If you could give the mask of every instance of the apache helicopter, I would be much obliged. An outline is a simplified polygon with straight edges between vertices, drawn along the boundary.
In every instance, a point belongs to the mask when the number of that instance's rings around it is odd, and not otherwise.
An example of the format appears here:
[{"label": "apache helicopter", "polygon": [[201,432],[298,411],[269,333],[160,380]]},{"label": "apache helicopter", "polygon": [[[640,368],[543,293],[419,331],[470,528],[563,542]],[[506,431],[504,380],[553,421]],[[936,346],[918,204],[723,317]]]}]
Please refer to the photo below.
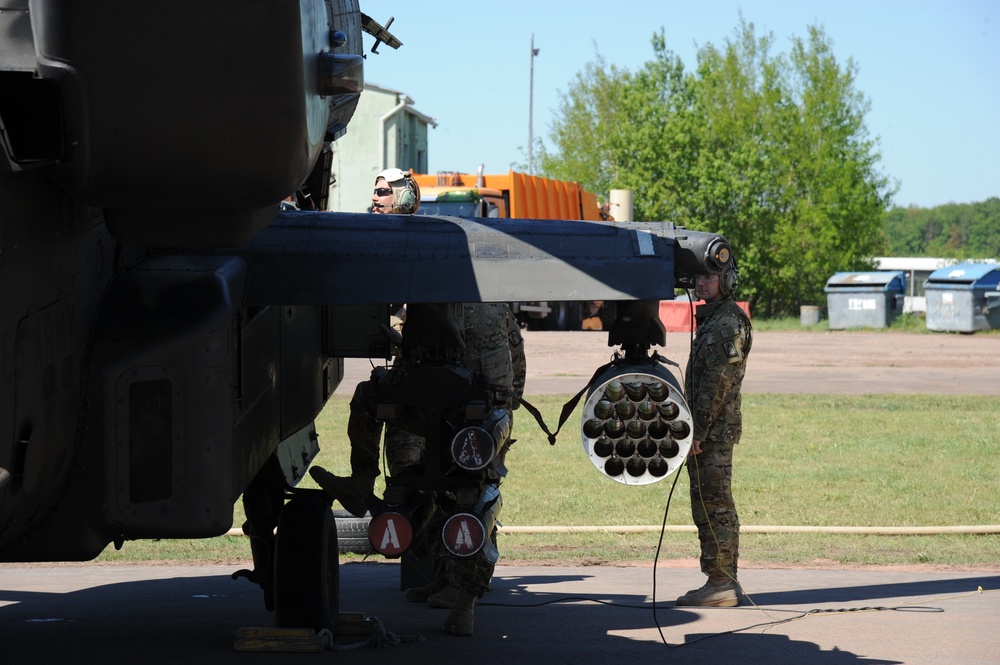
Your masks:
[{"label": "apache helicopter", "polygon": [[[690,432],[659,433],[681,450],[618,451],[614,441],[632,389],[642,390],[641,408],[667,409],[642,427],[690,421],[680,388],[648,350],[666,340],[655,307],[698,274],[722,273],[731,252],[724,237],[658,224],[385,216],[322,212],[330,171],[330,144],[346,131],[364,86],[363,31],[395,49],[400,41],[360,10],[357,0],[181,0],[167,4],[116,0],[8,0],[0,13],[0,320],[3,360],[0,406],[0,559],[8,562],[85,561],[133,539],[216,537],[231,529],[235,501],[244,498],[255,569],[246,574],[261,587],[279,626],[330,626],[338,606],[338,548],[331,504],[295,487],[318,449],[314,421],[342,379],[344,357],[388,358],[389,345],[382,331],[391,303],[414,303],[433,313],[449,302],[617,300],[619,316],[609,333],[609,346],[621,346],[621,356],[594,379],[584,409],[582,445],[601,471],[625,484],[651,482],[677,469],[690,443]],[[510,434],[501,421],[467,404],[490,399],[450,379],[430,393],[413,383],[431,414],[459,408],[495,440]],[[319,201],[316,211],[280,210],[282,201],[305,185]],[[439,473],[426,482],[452,482]]]}]

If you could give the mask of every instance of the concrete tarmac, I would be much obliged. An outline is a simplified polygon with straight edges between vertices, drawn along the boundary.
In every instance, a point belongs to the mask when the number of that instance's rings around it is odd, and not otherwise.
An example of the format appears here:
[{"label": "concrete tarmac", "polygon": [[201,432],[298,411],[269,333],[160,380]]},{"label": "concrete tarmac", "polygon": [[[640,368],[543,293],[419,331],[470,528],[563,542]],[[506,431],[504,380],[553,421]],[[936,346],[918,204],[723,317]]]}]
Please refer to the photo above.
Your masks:
[{"label": "concrete tarmac", "polygon": [[377,618],[394,645],[377,648],[343,637],[332,651],[310,654],[236,652],[233,641],[238,627],[273,626],[273,616],[264,609],[260,591],[250,581],[230,579],[232,568],[215,565],[183,566],[101,566],[78,564],[33,568],[22,565],[0,565],[0,664],[9,665],[44,663],[240,663],[335,662],[343,664],[492,662],[513,664],[640,663],[740,664],[789,663],[830,664],[983,665],[1000,663],[1000,573],[866,569],[747,569],[740,576],[752,602],[737,608],[677,608],[673,599],[704,581],[697,568],[657,567],[641,567],[570,567],[498,566],[492,589],[477,607],[475,636],[453,637],[440,630],[447,611],[402,601],[397,564],[348,562],[341,565],[341,610]]},{"label": "concrete tarmac", "polygon": [[[673,599],[705,580],[695,566],[677,568],[674,561],[657,568],[647,567],[577,566],[498,566],[492,589],[477,608],[474,637],[447,636],[440,627],[447,613],[401,600],[398,564],[346,562],[341,567],[341,610],[374,617],[399,644],[376,649],[343,638],[335,651],[313,654],[235,652],[234,641],[237,628],[274,625],[259,589],[248,581],[229,577],[237,566],[144,566],[0,564],[0,665],[34,665],[44,663],[172,663],[197,664],[318,662],[361,663],[552,665],[584,663],[815,664],[997,665],[1000,661],[1000,570],[970,572],[915,569],[794,569],[744,568],[740,579],[753,604],[723,609],[677,608]],[[1000,338],[993,336],[896,335],[889,333],[762,333],[756,336],[745,392],[767,392],[1000,394]],[[530,370],[526,394],[574,394],[610,355],[605,334],[579,333],[525,333]],[[346,362],[347,376],[337,393],[349,396],[357,382],[368,377],[372,363],[356,359]],[[687,336],[676,332],[667,339],[672,358],[684,366]]]}]

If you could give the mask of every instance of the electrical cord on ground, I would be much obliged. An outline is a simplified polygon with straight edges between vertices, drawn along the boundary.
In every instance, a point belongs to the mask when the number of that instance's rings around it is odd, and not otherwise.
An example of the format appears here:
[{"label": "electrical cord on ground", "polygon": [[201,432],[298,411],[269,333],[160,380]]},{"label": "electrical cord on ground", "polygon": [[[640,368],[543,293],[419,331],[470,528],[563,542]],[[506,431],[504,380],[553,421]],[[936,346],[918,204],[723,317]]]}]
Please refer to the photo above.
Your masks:
[{"label": "electrical cord on ground", "polygon": [[660,534],[654,558],[652,576],[652,586],[653,618],[659,634],[664,644],[668,646],[672,646],[666,640],[657,613],[656,593],[657,587],[657,576],[658,564],[664,537],[666,530],[666,525],[669,513],[669,509],[676,486],[682,470],[679,467],[676,473],[668,495],[664,511]]},{"label": "electrical cord on ground", "polygon": [[[955,600],[983,593],[996,593],[1000,590],[983,590],[980,585],[975,591],[944,597],[935,597],[918,601],[905,601],[889,606],[871,606],[852,608],[818,608],[800,612],[796,612],[794,616],[779,618],[725,631],[704,635],[686,642],[676,644],[667,642],[658,622],[657,627],[664,645],[672,649],[686,647],[707,640],[762,628],[764,633],[770,628],[805,619],[827,616],[840,616],[868,612],[881,612],[885,611],[943,613],[945,608],[924,606],[927,602]],[[497,603],[483,602],[479,604],[498,607],[533,608],[564,603],[589,602],[621,609],[632,609],[649,610],[649,604],[638,605],[618,603],[589,597],[575,597],[570,596],[533,603]],[[770,612],[787,613],[796,611],[786,609],[772,610]],[[659,607],[654,600],[652,607],[654,615]],[[770,616],[764,609],[754,605],[757,609]]]}]

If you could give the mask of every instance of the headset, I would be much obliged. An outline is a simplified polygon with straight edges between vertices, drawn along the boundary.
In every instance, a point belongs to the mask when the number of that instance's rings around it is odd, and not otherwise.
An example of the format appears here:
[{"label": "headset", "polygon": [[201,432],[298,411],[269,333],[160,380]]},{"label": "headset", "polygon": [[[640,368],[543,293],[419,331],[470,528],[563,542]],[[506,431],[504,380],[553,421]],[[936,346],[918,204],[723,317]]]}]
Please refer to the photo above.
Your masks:
[{"label": "headset", "polygon": [[394,202],[390,212],[400,214],[413,214],[420,208],[420,192],[419,185],[412,177],[411,173],[397,168],[390,168],[382,171],[376,178],[376,182],[380,179],[385,179],[394,192]]},{"label": "headset", "polygon": [[411,214],[419,208],[419,199],[414,191],[413,187],[419,187],[408,175],[406,181],[407,185],[406,188],[400,188],[395,197],[395,202],[393,208],[394,212],[407,214]]},{"label": "headset", "polygon": [[719,279],[720,291],[723,296],[727,296],[734,292],[739,283],[739,272],[735,257],[736,256],[732,256],[729,262],[724,269]]}]

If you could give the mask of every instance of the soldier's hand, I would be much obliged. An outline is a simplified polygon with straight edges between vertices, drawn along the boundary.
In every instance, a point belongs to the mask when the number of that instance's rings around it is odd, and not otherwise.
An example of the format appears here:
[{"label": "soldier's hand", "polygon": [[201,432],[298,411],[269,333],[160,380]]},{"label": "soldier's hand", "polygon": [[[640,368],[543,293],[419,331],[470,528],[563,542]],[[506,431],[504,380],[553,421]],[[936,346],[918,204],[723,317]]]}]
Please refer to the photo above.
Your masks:
[{"label": "soldier's hand", "polygon": [[702,452],[701,445],[701,441],[697,439],[692,439],[691,454],[697,455]]}]

